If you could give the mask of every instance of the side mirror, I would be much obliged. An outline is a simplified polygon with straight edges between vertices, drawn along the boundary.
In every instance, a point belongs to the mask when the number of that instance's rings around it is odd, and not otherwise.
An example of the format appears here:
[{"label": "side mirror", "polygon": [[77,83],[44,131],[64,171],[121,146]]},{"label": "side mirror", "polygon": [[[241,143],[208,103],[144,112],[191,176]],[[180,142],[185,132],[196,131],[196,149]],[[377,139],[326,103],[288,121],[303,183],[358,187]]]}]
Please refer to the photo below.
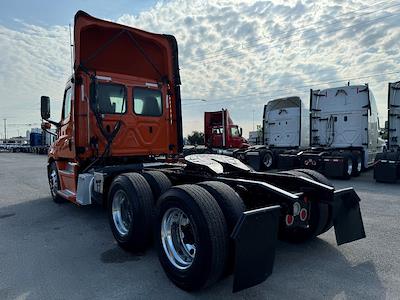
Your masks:
[{"label": "side mirror", "polygon": [[41,96],[41,115],[42,119],[47,120],[50,118],[50,98],[47,96]]},{"label": "side mirror", "polygon": [[242,128],[240,126],[239,131],[241,137],[242,135]]}]

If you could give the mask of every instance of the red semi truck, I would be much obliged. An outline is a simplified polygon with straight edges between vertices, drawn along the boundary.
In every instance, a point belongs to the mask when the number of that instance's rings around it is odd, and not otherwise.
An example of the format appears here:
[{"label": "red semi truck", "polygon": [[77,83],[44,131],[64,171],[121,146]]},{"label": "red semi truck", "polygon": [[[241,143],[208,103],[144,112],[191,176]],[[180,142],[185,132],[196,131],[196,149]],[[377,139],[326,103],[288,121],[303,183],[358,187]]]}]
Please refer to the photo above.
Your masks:
[{"label": "red semi truck", "polygon": [[246,139],[242,137],[242,130],[239,126],[234,124],[227,109],[222,109],[221,111],[209,112],[204,112],[204,129],[205,145],[210,148],[219,149],[236,149],[247,148],[249,145]]},{"label": "red semi truck", "polygon": [[57,138],[49,152],[47,169],[51,195],[56,203],[69,201],[79,206],[99,204],[106,208],[111,230],[116,241],[122,248],[133,251],[143,251],[153,242],[156,248],[161,265],[168,276],[178,287],[191,291],[211,285],[227,274],[234,273],[233,291],[238,291],[263,282],[272,272],[277,238],[293,242],[307,241],[334,227],[338,245],[348,243],[365,237],[358,196],[352,188],[337,190],[328,182],[310,170],[289,171],[285,173],[256,173],[235,158],[213,154],[193,155],[180,159],[183,144],[179,70],[177,42],[173,36],[152,33],[94,18],[79,10],[75,17],[74,32],[74,71],[65,88],[60,121],[50,120],[50,99],[46,95],[41,97],[41,113],[46,129],[52,124],[57,127]]}]

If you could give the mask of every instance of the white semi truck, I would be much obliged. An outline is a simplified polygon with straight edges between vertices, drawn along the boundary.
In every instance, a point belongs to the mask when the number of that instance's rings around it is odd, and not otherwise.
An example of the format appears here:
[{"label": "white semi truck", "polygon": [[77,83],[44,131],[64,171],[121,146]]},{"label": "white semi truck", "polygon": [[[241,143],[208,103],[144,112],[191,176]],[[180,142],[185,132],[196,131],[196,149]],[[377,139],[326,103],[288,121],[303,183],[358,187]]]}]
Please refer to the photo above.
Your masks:
[{"label": "white semi truck", "polygon": [[400,82],[389,83],[388,90],[388,113],[387,132],[388,136],[387,143],[387,147],[388,151],[380,154],[376,157],[376,161],[374,169],[374,178],[379,182],[396,182],[400,177]]},{"label": "white semi truck", "polygon": [[328,176],[347,179],[353,176],[358,176],[362,170],[372,166],[378,153],[382,153],[385,142],[380,137],[378,112],[375,99],[368,85],[351,85],[321,90],[310,90],[310,147],[303,151],[281,154],[279,158],[281,168],[288,169],[299,167],[304,168],[314,169]]},{"label": "white semi truck", "polygon": [[275,99],[270,101],[264,106],[263,115],[262,134],[261,145],[250,147],[245,153],[245,161],[256,170],[264,170],[274,168],[279,164],[278,159],[280,153],[291,151],[296,151],[308,147],[309,143],[309,111],[305,107],[300,98],[296,96]]}]

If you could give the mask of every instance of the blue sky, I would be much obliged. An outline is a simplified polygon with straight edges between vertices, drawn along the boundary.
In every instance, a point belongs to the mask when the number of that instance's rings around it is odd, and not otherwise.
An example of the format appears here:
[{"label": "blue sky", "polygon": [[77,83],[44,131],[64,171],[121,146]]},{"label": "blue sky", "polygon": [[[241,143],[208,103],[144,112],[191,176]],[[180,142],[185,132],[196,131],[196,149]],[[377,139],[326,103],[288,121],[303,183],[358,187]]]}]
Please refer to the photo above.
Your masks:
[{"label": "blue sky", "polygon": [[42,0],[38,1],[28,0],[17,0],[7,1],[5,0],[0,2],[0,23],[4,25],[16,26],[20,23],[13,20],[17,19],[30,24],[42,26],[60,25],[72,23],[73,16],[77,10],[83,10],[100,18],[116,19],[123,14],[131,14],[135,15],[152,7],[158,1],[152,0],[121,0],[117,1],[101,0],[91,1],[93,0],[71,0],[67,1],[51,0]]},{"label": "blue sky", "polygon": [[[376,98],[382,122],[386,119],[387,99],[387,83],[400,80],[400,2],[396,0],[188,0],[143,1],[133,0],[111,1],[102,0],[70,1],[40,1],[14,0],[0,2],[0,120],[7,117],[10,124],[40,123],[39,104],[41,95],[49,95],[52,100],[52,115],[55,120],[60,116],[61,101],[66,80],[71,74],[68,24],[72,22],[74,14],[81,8],[96,17],[110,20],[152,32],[173,34],[178,42],[182,84],[184,134],[203,129],[203,112],[228,108],[235,122],[242,127],[245,135],[253,128],[253,110],[256,125],[261,123],[263,105],[274,98],[298,95],[307,106],[310,88],[321,89],[346,85],[349,79],[353,85],[368,83]],[[8,136],[30,129],[30,125],[9,126]],[[0,125],[0,138],[4,132]]]}]

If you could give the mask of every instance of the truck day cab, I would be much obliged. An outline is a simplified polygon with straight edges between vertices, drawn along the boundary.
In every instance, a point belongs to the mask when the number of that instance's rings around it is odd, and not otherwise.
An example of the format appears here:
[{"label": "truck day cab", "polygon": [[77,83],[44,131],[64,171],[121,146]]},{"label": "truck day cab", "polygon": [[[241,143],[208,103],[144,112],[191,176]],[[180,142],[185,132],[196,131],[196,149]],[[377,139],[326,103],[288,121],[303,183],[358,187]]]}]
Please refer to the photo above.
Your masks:
[{"label": "truck day cab", "polygon": [[70,201],[80,206],[98,203],[105,206],[113,236],[120,246],[131,251],[145,251],[153,238],[161,265],[168,276],[178,287],[190,291],[214,284],[225,274],[234,273],[233,291],[238,291],[263,282],[272,272],[277,238],[294,242],[306,241],[334,227],[338,245],[348,243],[365,237],[358,196],[352,188],[337,190],[318,173],[299,171],[271,174],[254,172],[235,158],[219,155],[193,155],[177,160],[182,150],[182,123],[177,42],[173,36],[150,33],[114,23],[97,19],[79,10],[75,17],[74,32],[74,73],[66,85],[60,122],[50,121],[50,99],[43,95],[41,99],[41,114],[46,128],[51,123],[58,127],[57,139],[49,151],[48,162],[48,178],[52,197],[55,202]]},{"label": "truck day cab", "polygon": [[248,149],[249,145],[246,139],[242,137],[242,128],[234,124],[227,109],[222,109],[221,111],[207,112],[204,113],[204,145],[188,145],[184,146],[183,153],[185,155],[204,153],[215,154],[221,154],[236,157],[243,153],[244,149]]},{"label": "truck day cab", "polygon": [[242,136],[242,130],[239,126],[234,124],[227,109],[222,109],[221,111],[209,112],[204,112],[204,129],[205,145],[216,152],[220,152],[224,150],[228,153],[240,149],[247,148],[249,145],[246,140]]},{"label": "truck day cab", "polygon": [[396,182],[400,177],[400,82],[389,83],[388,90],[388,134],[387,149],[388,151],[377,154],[376,161],[374,168],[374,178],[380,182]]},{"label": "truck day cab", "polygon": [[289,168],[298,167],[314,169],[328,176],[339,177],[347,179],[353,176],[358,176],[362,170],[372,166],[377,154],[383,151],[384,142],[380,137],[378,112],[375,99],[368,85],[354,85],[320,90],[311,90],[310,95],[310,148],[296,153],[284,153],[280,155],[279,161],[282,168]]}]

